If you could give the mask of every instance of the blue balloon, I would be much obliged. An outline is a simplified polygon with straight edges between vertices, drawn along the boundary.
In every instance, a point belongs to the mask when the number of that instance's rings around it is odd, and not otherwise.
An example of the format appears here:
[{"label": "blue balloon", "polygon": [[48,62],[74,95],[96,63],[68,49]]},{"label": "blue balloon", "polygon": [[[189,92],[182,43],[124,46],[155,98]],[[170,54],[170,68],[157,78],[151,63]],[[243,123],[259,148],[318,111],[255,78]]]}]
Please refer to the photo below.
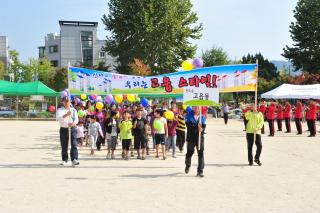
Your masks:
[{"label": "blue balloon", "polygon": [[144,107],[148,107],[149,103],[148,104],[148,99],[144,98],[141,100],[142,107],[143,106]]},{"label": "blue balloon", "polygon": [[91,95],[89,95],[88,99],[92,101],[93,99]]},{"label": "blue balloon", "polygon": [[74,99],[74,95],[71,95],[70,97],[73,102]]},{"label": "blue balloon", "polygon": [[192,110],[192,107],[190,106],[189,105],[186,109],[186,110],[189,114]]}]

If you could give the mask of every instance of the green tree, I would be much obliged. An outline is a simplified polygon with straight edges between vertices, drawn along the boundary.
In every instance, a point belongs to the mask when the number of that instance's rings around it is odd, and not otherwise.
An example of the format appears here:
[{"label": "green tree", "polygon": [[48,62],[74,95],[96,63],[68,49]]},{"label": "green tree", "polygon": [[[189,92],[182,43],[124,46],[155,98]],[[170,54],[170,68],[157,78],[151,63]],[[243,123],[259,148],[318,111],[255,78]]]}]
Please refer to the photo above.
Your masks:
[{"label": "green tree", "polygon": [[45,58],[40,60],[34,59],[30,59],[28,63],[23,66],[22,76],[24,81],[26,82],[36,80],[38,80],[42,82],[47,85],[50,84],[50,80],[52,75],[53,75],[54,69],[51,63],[48,59]]},{"label": "green tree", "polygon": [[229,61],[227,52],[222,49],[224,48],[213,46],[212,48],[203,52],[202,53],[202,58],[204,62],[204,66],[207,67],[212,66],[225,65],[229,64]]},{"label": "green tree", "polygon": [[53,73],[51,77],[50,82],[48,85],[48,86],[56,91],[61,91],[68,87],[68,69],[66,68],[62,68],[60,69],[56,69]]},{"label": "green tree", "polygon": [[19,57],[19,53],[15,50],[10,50],[9,53],[11,61],[11,65],[9,71],[9,73],[12,73],[14,77],[14,81],[17,82],[21,80],[22,78],[22,72],[23,64],[20,62]]},{"label": "green tree", "polygon": [[0,80],[3,80],[5,75],[5,67],[4,63],[0,61]]},{"label": "green tree", "polygon": [[258,60],[259,68],[259,78],[263,78],[267,80],[279,79],[278,78],[279,74],[277,71],[277,67],[267,59],[265,59],[261,53],[258,53],[254,55],[248,54],[247,56],[243,56],[242,58],[242,62],[243,64],[256,63],[257,59]]},{"label": "green tree", "polygon": [[320,6],[320,0],[299,0],[297,5],[294,11],[294,17],[297,21],[291,23],[290,28],[291,37],[294,43],[293,47],[285,46],[283,56],[291,61],[296,69],[301,69],[310,73],[315,73],[320,71]]},{"label": "green tree", "polygon": [[118,72],[128,74],[132,71],[128,65],[133,62],[135,57],[141,59],[144,64],[149,65],[154,74],[172,72],[180,66],[181,61],[194,56],[196,49],[196,45],[192,45],[190,39],[198,39],[201,37],[202,25],[197,23],[198,19],[197,14],[191,10],[193,6],[190,0],[136,0],[132,1],[124,0],[110,0],[108,5],[109,7],[109,13],[103,16],[102,20],[105,25],[107,30],[112,34],[106,38],[106,50],[112,55],[117,58],[119,63]]}]

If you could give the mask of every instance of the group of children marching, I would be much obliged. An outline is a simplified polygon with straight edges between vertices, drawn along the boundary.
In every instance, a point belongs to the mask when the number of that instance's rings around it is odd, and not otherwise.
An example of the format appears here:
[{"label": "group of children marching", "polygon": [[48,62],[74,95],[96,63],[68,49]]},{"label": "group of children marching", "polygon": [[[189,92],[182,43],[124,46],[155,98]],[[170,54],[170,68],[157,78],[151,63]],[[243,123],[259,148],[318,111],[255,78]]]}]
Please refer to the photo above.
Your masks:
[{"label": "group of children marching", "polygon": [[[85,107],[82,103],[76,105],[76,109],[83,112],[79,118],[79,122],[77,126],[77,138],[79,146],[85,145],[91,147],[90,155],[94,155],[95,151],[101,149],[101,145],[106,145],[107,149],[107,159],[115,159],[115,153],[118,143],[118,138],[122,143],[122,158],[128,161],[130,151],[133,158],[135,149],[138,159],[145,160],[147,155],[150,155],[150,149],[149,144],[152,144],[152,148],[155,149],[155,157],[159,158],[161,148],[162,159],[166,160],[166,153],[172,148],[172,157],[176,159],[176,146],[182,152],[184,147],[186,130],[185,118],[186,112],[182,107],[179,110],[175,102],[171,102],[171,106],[170,110],[174,113],[174,117],[170,119],[165,118],[164,114],[168,109],[164,103],[160,108],[153,106],[145,108],[140,104],[130,104],[118,106],[114,105],[106,105],[104,109],[97,110],[89,100]],[[152,125],[155,121],[159,125],[156,130]]]}]

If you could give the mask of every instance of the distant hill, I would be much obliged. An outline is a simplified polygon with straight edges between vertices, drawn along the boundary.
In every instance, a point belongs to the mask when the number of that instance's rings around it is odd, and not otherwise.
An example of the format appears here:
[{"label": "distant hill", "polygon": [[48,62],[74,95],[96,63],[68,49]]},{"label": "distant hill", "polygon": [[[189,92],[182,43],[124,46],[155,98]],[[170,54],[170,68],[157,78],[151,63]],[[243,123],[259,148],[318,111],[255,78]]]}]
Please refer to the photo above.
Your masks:
[{"label": "distant hill", "polygon": [[276,66],[278,71],[285,70],[289,71],[290,69],[292,77],[293,76],[296,76],[301,74],[301,71],[295,71],[295,69],[291,63],[287,61],[283,61],[273,60],[270,62],[272,63]]}]

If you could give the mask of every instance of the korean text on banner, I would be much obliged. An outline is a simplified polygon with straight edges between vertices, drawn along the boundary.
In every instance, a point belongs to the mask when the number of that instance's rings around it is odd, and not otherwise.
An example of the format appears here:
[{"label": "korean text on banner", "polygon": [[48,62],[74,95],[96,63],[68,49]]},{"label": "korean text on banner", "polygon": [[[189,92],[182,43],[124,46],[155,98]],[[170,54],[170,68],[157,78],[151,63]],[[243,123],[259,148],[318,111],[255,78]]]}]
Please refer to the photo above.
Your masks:
[{"label": "korean text on banner", "polygon": [[184,105],[193,106],[214,106],[214,105],[219,103],[219,89],[215,88],[208,88],[204,89],[196,88],[187,88],[184,90],[183,97],[183,103]]}]

